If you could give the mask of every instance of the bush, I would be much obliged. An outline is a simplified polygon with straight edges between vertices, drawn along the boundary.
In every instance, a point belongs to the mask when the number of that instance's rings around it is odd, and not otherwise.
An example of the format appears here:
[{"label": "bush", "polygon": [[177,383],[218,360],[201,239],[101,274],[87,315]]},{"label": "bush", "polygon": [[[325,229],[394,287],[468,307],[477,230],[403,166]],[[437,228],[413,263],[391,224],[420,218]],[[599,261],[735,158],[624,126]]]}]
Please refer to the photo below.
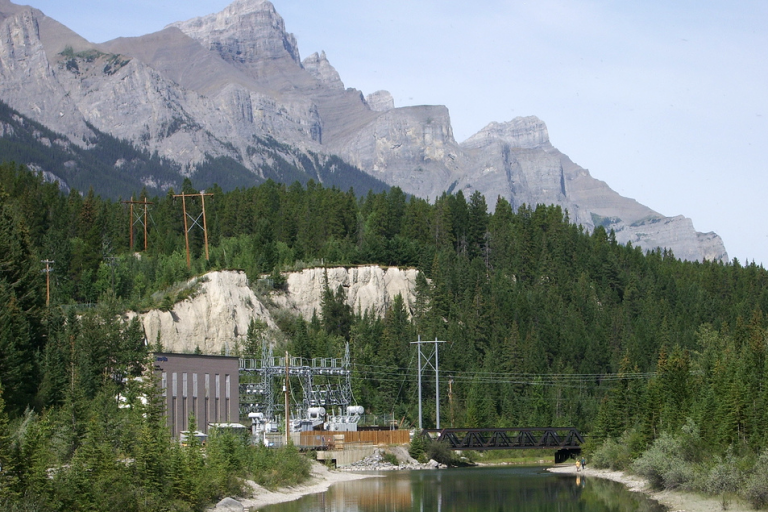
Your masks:
[{"label": "bush", "polygon": [[739,461],[734,455],[730,448],[724,458],[720,457],[716,458],[714,465],[704,472],[704,479],[697,487],[701,490],[710,494],[715,494],[733,493],[737,492],[743,481],[743,476]]},{"label": "bush", "polygon": [[391,453],[387,452],[385,452],[381,454],[382,460],[391,464],[395,466],[399,466],[399,461],[395,455]]},{"label": "bush", "polygon": [[656,489],[672,489],[680,487],[694,480],[694,466],[682,456],[684,452],[681,441],[668,433],[663,433],[643,455],[632,463],[631,467],[633,471],[647,479],[652,487]]},{"label": "bush", "polygon": [[768,449],[760,455],[751,475],[746,480],[743,492],[744,497],[755,509],[764,508],[768,505]]},{"label": "bush", "polygon": [[697,471],[700,467],[701,458],[704,448],[699,429],[693,420],[688,419],[677,436],[665,432],[658,438],[648,450],[631,465],[632,469],[641,476],[647,478],[652,487],[657,488],[674,489],[680,487],[687,489],[693,489],[697,480]]},{"label": "bush", "polygon": [[251,451],[248,466],[251,478],[259,484],[270,489],[279,487],[296,485],[309,477],[311,466],[308,458],[302,455],[291,443],[290,445],[277,449],[273,449],[261,446],[255,446]]},{"label": "bush", "polygon": [[627,431],[618,439],[609,438],[600,446],[592,451],[589,456],[591,464],[598,468],[608,468],[612,470],[625,470],[629,468],[633,460],[639,456],[642,452],[644,447],[644,443],[639,432],[633,429]]},{"label": "bush", "polygon": [[627,445],[626,445],[615,439],[609,438],[596,450],[592,453],[590,463],[597,468],[608,468],[612,470],[622,470],[627,469],[632,462]]},{"label": "bush", "polygon": [[448,444],[443,442],[440,442],[433,440],[427,443],[426,454],[427,458],[434,460],[441,464],[450,465],[457,465],[458,462],[455,457],[453,452]]}]

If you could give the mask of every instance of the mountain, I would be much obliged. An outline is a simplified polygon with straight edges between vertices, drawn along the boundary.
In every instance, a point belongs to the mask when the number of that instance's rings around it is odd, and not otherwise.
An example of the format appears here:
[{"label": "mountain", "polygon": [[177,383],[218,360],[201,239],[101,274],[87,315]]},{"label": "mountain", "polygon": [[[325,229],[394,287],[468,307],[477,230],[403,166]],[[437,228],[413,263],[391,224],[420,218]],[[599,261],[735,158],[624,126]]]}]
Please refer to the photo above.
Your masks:
[{"label": "mountain", "polygon": [[[726,250],[719,235],[696,233],[690,218],[665,216],[616,193],[551,145],[545,123],[536,117],[517,118],[505,123],[492,123],[462,143],[455,141],[446,106],[396,107],[386,90],[366,95],[347,87],[322,51],[301,60],[295,37],[286,31],[284,21],[267,0],[237,0],[219,13],[171,24],[162,31],[135,38],[120,38],[96,46],[36,9],[0,0],[0,99],[21,114],[64,136],[73,145],[88,150],[105,134],[173,167],[178,178],[191,177],[197,186],[217,181],[223,188],[255,184],[270,178],[281,181],[316,179],[324,184],[355,188],[358,193],[393,185],[412,195],[433,199],[445,192],[483,193],[492,209],[500,196],[514,205],[559,204],[568,210],[571,219],[590,230],[599,225],[615,231],[617,240],[648,248],[669,247],[680,259],[728,261]],[[174,185],[174,180],[137,174],[135,182],[162,188]],[[42,168],[59,177],[65,171],[56,165]]]}]

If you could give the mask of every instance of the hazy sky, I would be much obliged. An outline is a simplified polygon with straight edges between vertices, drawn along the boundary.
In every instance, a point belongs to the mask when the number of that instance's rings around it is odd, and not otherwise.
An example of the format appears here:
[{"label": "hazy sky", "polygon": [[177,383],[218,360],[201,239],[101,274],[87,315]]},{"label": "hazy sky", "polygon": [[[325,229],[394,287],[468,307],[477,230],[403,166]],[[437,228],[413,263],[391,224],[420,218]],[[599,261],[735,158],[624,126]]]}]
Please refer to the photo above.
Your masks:
[{"label": "hazy sky", "polygon": [[[367,94],[383,88],[391,92],[397,106],[440,103],[449,107],[456,140],[462,141],[492,121],[506,122],[517,116],[536,115],[547,123],[552,144],[624,196],[631,197],[665,215],[691,217],[698,232],[716,231],[723,239],[731,258],[768,265],[768,217],[765,198],[768,187],[768,167],[763,150],[768,143],[768,3],[764,0],[620,0],[479,0],[474,2],[450,0],[272,0],[290,32],[296,36],[302,58],[323,49],[346,85]],[[220,11],[229,0],[30,0],[30,4],[94,42],[155,32],[169,23]]]}]

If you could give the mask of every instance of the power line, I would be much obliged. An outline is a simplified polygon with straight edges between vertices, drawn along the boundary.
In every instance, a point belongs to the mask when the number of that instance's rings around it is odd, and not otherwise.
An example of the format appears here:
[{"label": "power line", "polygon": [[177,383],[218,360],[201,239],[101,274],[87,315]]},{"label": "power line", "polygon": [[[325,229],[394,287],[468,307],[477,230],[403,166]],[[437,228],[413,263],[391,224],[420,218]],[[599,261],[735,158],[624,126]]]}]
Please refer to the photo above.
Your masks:
[{"label": "power line", "polygon": [[[605,374],[546,374],[542,373],[534,374],[479,372],[475,371],[459,372],[452,372],[454,381],[467,383],[547,386],[569,388],[582,388],[585,384],[598,383],[607,383],[636,380],[646,380],[656,376],[656,372]],[[401,390],[405,380],[418,378],[418,373],[413,371],[413,368],[394,367],[370,365],[355,365],[355,370],[362,376],[382,382],[401,382]]]}]

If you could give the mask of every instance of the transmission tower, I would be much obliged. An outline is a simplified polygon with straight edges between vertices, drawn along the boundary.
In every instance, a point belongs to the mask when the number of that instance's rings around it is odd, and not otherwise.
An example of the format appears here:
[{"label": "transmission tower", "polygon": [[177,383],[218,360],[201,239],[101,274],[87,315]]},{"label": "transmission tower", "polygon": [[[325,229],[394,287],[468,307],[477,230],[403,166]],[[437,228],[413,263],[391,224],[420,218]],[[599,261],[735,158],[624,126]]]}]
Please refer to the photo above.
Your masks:
[{"label": "transmission tower", "polygon": [[[433,341],[422,341],[420,335],[417,342],[411,342],[411,344],[416,344],[418,349],[418,400],[419,422],[419,430],[423,429],[422,412],[422,374],[424,370],[431,367],[435,372],[436,384],[435,389],[436,411],[436,428],[440,429],[439,386],[439,374],[438,343],[445,343],[436,339]],[[433,344],[433,350],[423,355],[422,348],[423,344]],[[422,366],[422,357],[425,363]]]},{"label": "transmission tower", "polygon": [[[178,194],[173,196],[174,198],[181,197],[182,201],[184,220],[186,251],[187,262],[188,268],[191,268],[190,252],[189,245],[189,232],[193,227],[197,226],[201,228],[204,234],[204,240],[206,260],[209,260],[208,239],[208,235],[206,218],[205,201],[205,196],[213,196],[213,193],[207,193],[201,192],[197,194]],[[186,208],[186,197],[196,198],[200,196],[202,210],[201,214],[196,217],[192,217],[192,215],[187,213]],[[192,220],[192,225],[188,226],[188,219]],[[202,226],[199,222],[202,217]]]},{"label": "transmission tower", "polygon": [[[144,230],[144,250],[146,251],[148,247],[147,230],[148,230],[147,225],[148,205],[155,204],[152,202],[148,202],[145,196],[144,201],[136,201],[132,199],[128,201],[122,201],[123,204],[130,204],[129,223],[129,230],[130,250],[132,251],[134,247],[134,226],[138,223],[142,225]],[[134,212],[134,205],[143,205],[143,214],[140,212]]]}]

